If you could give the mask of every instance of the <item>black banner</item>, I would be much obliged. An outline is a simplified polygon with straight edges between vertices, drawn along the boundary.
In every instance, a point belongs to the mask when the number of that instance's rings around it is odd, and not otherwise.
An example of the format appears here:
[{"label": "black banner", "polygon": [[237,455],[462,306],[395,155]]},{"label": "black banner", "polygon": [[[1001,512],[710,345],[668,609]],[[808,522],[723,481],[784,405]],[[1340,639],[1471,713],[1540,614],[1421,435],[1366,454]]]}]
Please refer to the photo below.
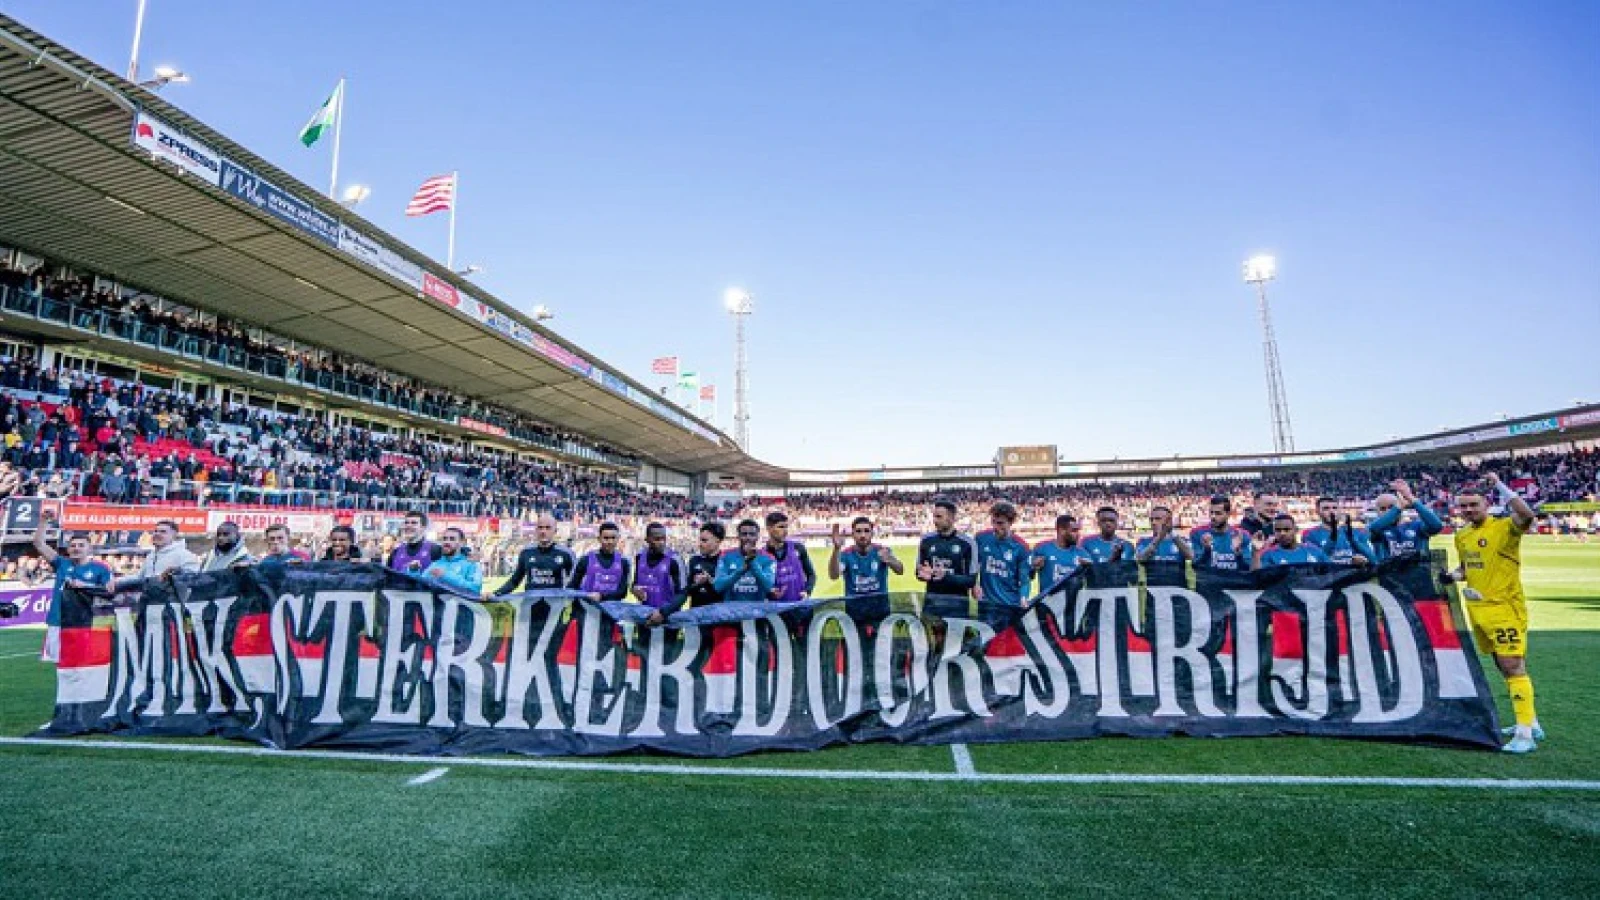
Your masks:
[{"label": "black banner", "polygon": [[490,603],[459,596],[378,567],[322,563],[183,576],[110,601],[70,592],[64,601],[57,704],[49,734],[223,735],[281,748],[317,746],[419,754],[602,754],[644,749],[706,757],[877,740],[923,743],[1077,739],[1103,735],[1318,735],[1498,746],[1496,713],[1458,608],[1438,594],[1424,562],[1399,560],[1370,573],[1322,566],[1284,567],[1257,573],[1197,572],[1192,586],[1180,565],[1117,563],[1086,567],[1025,609],[959,598],[905,594],[790,604],[730,603],[681,612],[660,628],[642,624],[648,610],[632,603],[591,603],[568,591],[533,592]]}]

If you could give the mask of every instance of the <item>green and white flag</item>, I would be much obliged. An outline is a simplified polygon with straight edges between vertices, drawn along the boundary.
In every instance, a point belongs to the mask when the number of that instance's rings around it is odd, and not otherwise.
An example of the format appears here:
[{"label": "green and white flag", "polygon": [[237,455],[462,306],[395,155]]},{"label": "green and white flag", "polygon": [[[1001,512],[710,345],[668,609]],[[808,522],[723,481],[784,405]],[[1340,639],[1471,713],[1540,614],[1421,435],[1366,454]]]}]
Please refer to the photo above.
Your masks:
[{"label": "green and white flag", "polygon": [[299,136],[301,143],[310,148],[326,132],[334,128],[339,111],[339,107],[343,84],[342,79],[335,89],[303,128]]},{"label": "green and white flag", "polygon": [[699,381],[697,372],[684,372],[679,375],[678,382],[679,389],[693,390],[698,388]]}]

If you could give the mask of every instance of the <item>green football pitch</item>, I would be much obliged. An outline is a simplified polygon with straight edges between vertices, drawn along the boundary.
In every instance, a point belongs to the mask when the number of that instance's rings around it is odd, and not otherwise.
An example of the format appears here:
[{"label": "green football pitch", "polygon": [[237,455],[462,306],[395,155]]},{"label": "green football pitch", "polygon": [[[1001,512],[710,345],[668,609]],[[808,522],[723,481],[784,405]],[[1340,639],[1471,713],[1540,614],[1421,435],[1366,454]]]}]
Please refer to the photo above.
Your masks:
[{"label": "green football pitch", "polygon": [[[1600,724],[1582,709],[1600,685],[1600,542],[1578,544],[1539,538],[1525,542],[1525,582],[1533,601],[1530,663],[1548,741],[1531,757],[1381,743],[1300,738],[1131,740],[940,747],[873,745],[705,762],[646,756],[584,761],[419,759],[415,762],[256,753],[238,742],[164,741],[189,750],[140,747],[132,741],[0,746],[0,897],[441,897],[1064,896],[1110,891],[1156,896],[1600,896]],[[51,716],[53,670],[37,662],[38,630],[0,631],[0,736],[25,736]],[[1503,720],[1510,720],[1502,683],[1491,673]],[[1338,778],[1418,780],[1340,782]]]}]

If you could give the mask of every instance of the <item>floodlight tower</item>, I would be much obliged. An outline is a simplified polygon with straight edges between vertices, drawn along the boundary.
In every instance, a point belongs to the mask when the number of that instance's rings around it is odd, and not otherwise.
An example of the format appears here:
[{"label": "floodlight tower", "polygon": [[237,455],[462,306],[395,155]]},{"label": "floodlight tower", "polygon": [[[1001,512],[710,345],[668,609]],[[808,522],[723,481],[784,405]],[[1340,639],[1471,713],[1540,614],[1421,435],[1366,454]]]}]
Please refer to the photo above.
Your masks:
[{"label": "floodlight tower", "polygon": [[727,311],[734,317],[736,333],[734,438],[740,449],[748,451],[748,424],[749,420],[746,336],[746,320],[753,312],[753,297],[749,292],[737,287],[730,287],[725,291],[724,301]]},{"label": "floodlight tower", "polygon": [[1255,285],[1258,293],[1259,315],[1262,331],[1263,352],[1275,451],[1281,453],[1294,451],[1294,445],[1289,411],[1275,336],[1271,320],[1266,284],[1276,277],[1276,259],[1269,255],[1257,255],[1246,260],[1243,266],[1244,282]]}]

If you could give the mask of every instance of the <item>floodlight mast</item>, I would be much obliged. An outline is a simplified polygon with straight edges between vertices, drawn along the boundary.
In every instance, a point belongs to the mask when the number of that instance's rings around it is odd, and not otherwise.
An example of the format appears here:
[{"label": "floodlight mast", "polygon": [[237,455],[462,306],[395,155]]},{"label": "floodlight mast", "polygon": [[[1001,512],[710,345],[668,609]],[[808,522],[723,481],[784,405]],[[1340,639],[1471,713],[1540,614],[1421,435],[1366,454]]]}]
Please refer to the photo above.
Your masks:
[{"label": "floodlight mast", "polygon": [[749,452],[748,365],[746,343],[746,321],[753,312],[753,296],[741,288],[731,287],[724,292],[724,305],[735,321],[735,390],[734,439],[740,449]]},{"label": "floodlight mast", "polygon": [[1261,323],[1263,354],[1275,451],[1279,453],[1292,452],[1294,448],[1290,416],[1266,288],[1266,283],[1276,278],[1276,259],[1269,255],[1256,255],[1245,261],[1243,268],[1244,282],[1257,286],[1259,317]]}]

